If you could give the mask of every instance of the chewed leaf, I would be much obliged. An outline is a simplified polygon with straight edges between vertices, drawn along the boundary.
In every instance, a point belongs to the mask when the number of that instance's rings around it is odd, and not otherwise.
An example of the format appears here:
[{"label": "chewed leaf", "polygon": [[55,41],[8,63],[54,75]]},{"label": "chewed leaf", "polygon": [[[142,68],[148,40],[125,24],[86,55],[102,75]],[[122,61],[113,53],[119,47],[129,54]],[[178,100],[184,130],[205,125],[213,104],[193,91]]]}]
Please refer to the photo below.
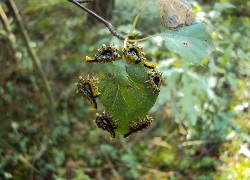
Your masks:
[{"label": "chewed leaf", "polygon": [[208,57],[211,47],[213,47],[212,39],[210,35],[206,30],[206,28],[204,24],[200,22],[197,22],[189,26],[184,26],[180,28],[177,30],[169,30],[165,29],[165,32],[161,33],[161,37],[163,38],[165,42],[167,47],[177,53],[187,61],[192,63],[201,64],[201,63],[203,59]]},{"label": "chewed leaf", "polygon": [[142,63],[137,64],[131,63],[127,63],[127,61],[123,59],[119,59],[121,60],[112,63],[94,64],[93,69],[99,76],[100,83],[99,84],[100,93],[99,99],[105,108],[106,111],[111,115],[113,120],[118,124],[116,131],[121,134],[125,134],[130,132],[130,125],[139,121],[145,118],[148,112],[152,107],[155,103],[158,96],[158,92],[153,92],[155,91],[149,88],[146,82],[148,78],[147,70]]},{"label": "chewed leaf", "polygon": [[175,29],[183,25],[190,25],[194,23],[195,21],[195,16],[192,11],[191,5],[185,0],[158,0],[158,1],[160,8],[162,19],[162,24],[167,28],[171,29]]}]

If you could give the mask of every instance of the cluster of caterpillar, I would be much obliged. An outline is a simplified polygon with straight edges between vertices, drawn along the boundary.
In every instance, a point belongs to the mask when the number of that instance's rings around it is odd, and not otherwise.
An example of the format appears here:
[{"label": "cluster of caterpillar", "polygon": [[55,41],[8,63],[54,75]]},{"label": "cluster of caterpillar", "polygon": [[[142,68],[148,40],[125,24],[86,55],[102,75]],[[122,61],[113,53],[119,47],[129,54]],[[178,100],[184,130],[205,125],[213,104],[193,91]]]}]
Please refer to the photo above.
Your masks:
[{"label": "cluster of caterpillar", "polygon": [[[156,70],[156,63],[150,63],[146,61],[146,53],[142,51],[144,47],[137,44],[132,44],[126,43],[126,47],[122,49],[123,54],[123,58],[129,62],[135,64],[142,63],[147,68],[152,70],[147,72],[148,76],[148,80],[144,83],[148,83],[148,88],[152,88],[154,91],[152,92],[159,92],[161,86],[163,82],[162,73]],[[86,98],[90,101],[93,110],[96,110],[97,108],[96,98],[100,95],[97,84],[99,79],[91,77],[88,74],[87,78],[82,78],[80,75],[79,80],[76,84],[77,88],[78,88],[76,92],[80,94],[82,97]],[[121,56],[118,52],[119,48],[112,45],[107,45],[103,44],[101,48],[97,50],[97,54],[93,57],[86,56],[85,60],[88,62],[108,63],[113,62],[121,58]],[[107,131],[110,133],[110,138],[113,139],[115,138],[115,131],[118,127],[117,122],[113,120],[111,115],[104,111],[103,113],[99,114],[97,112],[95,122],[97,127]],[[144,119],[141,119],[135,123],[130,126],[130,131],[123,136],[126,138],[132,134],[147,128],[147,127],[151,125],[153,118],[147,115]]]}]

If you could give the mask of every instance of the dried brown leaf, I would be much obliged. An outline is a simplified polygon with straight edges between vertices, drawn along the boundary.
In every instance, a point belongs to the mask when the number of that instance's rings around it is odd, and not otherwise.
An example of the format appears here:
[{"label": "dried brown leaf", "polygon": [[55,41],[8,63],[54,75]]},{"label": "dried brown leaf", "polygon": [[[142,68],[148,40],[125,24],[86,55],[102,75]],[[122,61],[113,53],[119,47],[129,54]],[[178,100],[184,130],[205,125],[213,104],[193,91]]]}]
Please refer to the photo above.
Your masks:
[{"label": "dried brown leaf", "polygon": [[183,25],[190,25],[194,23],[195,21],[195,16],[192,11],[191,5],[185,0],[158,0],[158,1],[160,8],[162,19],[162,24],[167,28],[171,29],[175,29]]}]

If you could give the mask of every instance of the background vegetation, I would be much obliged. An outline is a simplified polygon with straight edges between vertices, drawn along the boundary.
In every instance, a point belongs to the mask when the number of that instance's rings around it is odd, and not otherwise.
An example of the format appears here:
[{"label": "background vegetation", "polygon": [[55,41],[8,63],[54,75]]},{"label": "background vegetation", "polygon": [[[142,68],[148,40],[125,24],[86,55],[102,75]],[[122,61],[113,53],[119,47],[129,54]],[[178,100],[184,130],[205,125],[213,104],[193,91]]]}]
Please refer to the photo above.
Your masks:
[{"label": "background vegetation", "polygon": [[[158,62],[158,66],[163,72],[167,84],[162,88],[160,97],[151,112],[155,119],[155,123],[146,131],[126,139],[120,137],[110,142],[108,133],[96,128],[93,122],[96,113],[90,110],[90,104],[75,94],[76,88],[74,84],[78,79],[78,75],[88,75],[88,66],[81,60],[87,55],[93,55],[95,51],[101,44],[112,42],[121,46],[123,42],[111,36],[108,30],[100,23],[91,21],[88,15],[66,0],[21,0],[15,1],[24,23],[24,27],[27,31],[30,38],[29,48],[23,39],[23,35],[8,1],[0,1],[1,20],[0,27],[0,169],[0,179],[139,179],[250,179],[250,108],[250,22],[249,15],[250,3],[244,0],[216,0],[210,1],[202,0],[192,1],[193,9],[199,19],[205,23],[213,38],[216,51],[208,59],[204,59],[202,67],[187,63],[175,53],[167,50],[163,42],[156,38],[143,42],[150,58]],[[114,8],[109,10],[112,14],[112,22],[120,32],[128,33],[135,16],[142,5],[143,0],[115,0]],[[151,1],[140,17],[137,26],[139,34],[145,36],[157,33],[161,31],[159,8],[156,1]],[[35,52],[43,70],[51,86],[51,90],[47,87],[35,62],[31,51]]]}]

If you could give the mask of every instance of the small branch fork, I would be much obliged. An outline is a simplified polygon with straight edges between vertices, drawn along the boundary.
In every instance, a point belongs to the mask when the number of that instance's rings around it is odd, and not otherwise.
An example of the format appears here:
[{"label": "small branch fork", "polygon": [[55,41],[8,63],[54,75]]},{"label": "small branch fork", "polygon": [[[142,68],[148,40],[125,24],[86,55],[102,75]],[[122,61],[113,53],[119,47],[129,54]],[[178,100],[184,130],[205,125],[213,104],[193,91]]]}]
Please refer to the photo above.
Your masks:
[{"label": "small branch fork", "polygon": [[67,0],[70,2],[74,4],[89,14],[97,19],[105,25],[114,36],[121,40],[125,40],[126,37],[123,35],[117,32],[115,28],[111,23],[100,16],[98,15],[94,12],[90,10],[81,4],[82,3],[93,2],[93,0]]}]

